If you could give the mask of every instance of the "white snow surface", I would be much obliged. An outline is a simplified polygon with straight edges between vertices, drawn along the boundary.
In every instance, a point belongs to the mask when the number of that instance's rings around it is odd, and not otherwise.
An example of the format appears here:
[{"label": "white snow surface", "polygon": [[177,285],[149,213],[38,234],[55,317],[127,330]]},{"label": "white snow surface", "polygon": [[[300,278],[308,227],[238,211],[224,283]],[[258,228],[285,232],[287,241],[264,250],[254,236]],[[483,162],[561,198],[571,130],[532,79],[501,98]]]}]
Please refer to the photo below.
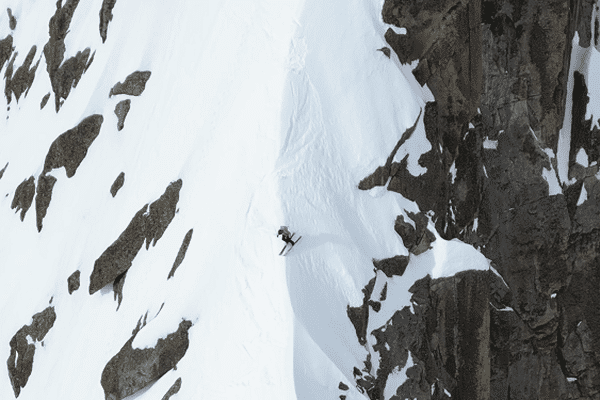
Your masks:
[{"label": "white snow surface", "polygon": [[571,61],[568,77],[566,103],[563,124],[559,134],[557,154],[557,162],[558,174],[560,182],[570,184],[574,183],[574,179],[569,182],[568,175],[568,169],[572,116],[572,104],[573,98],[572,94],[574,85],[574,81],[573,77],[574,71],[581,71],[587,69],[587,62],[589,59],[589,51],[579,46],[579,35],[576,31],[572,42]]},{"label": "white snow surface", "polygon": [[448,241],[439,238],[433,250],[435,260],[435,264],[431,272],[431,277],[435,279],[445,277],[449,277],[459,272],[467,270],[488,270],[490,267],[489,260],[478,251],[471,246],[457,239],[453,239]]},{"label": "white snow surface", "polygon": [[550,148],[545,148],[544,151],[549,158],[550,165],[550,169],[543,168],[542,175],[545,180],[548,184],[549,188],[549,195],[554,195],[562,193],[562,189],[558,179],[557,173],[555,171],[553,166],[552,161],[555,157],[554,152]]},{"label": "white snow surface", "polygon": [[490,140],[490,139],[486,137],[484,140],[483,144],[483,148],[488,149],[497,149],[498,143],[498,141],[496,140]]},{"label": "white snow surface", "polygon": [[384,399],[388,400],[395,395],[398,387],[407,380],[406,371],[415,364],[412,357],[412,353],[408,350],[408,356],[406,364],[403,368],[399,369],[396,366],[394,369],[388,376],[385,388],[384,389]]},{"label": "white snow surface", "polygon": [[[192,321],[189,350],[174,369],[132,399],[160,399],[178,377],[183,378],[180,392],[172,399],[329,399],[339,397],[338,382],[348,382],[347,400],[365,399],[353,386],[352,368],[361,365],[367,351],[359,345],[345,307],[362,303],[361,290],[372,276],[372,260],[408,253],[393,228],[396,215],[419,211],[416,204],[391,191],[358,191],[357,183],[384,163],[404,131],[412,126],[429,93],[419,86],[407,67],[375,50],[385,45],[380,0],[363,1],[271,0],[212,2],[147,0],[143,2],[117,1],[104,45],[98,33],[98,14],[103,0],[78,3],[66,40],[66,58],[89,46],[96,57],[57,115],[53,108],[53,94],[47,106],[39,111],[40,99],[51,90],[43,55],[31,90],[0,119],[0,164],[10,163],[0,183],[0,254],[0,281],[7,283],[0,293],[0,360],[7,360],[11,336],[52,301],[58,318],[41,346],[37,345],[32,373],[18,400],[46,398],[104,400],[100,379],[104,367],[130,337],[140,317],[148,317],[132,346],[145,349],[176,330],[182,318]],[[110,285],[91,296],[87,291],[95,260],[116,240],[142,206],[155,200],[178,178],[183,180],[177,214],[157,244],[139,252],[127,274],[118,311]],[[16,186],[30,176],[39,177],[48,148],[58,136],[95,112],[104,115],[103,127],[74,176],[68,179],[63,168],[50,171],[57,180],[41,234],[35,227],[35,204],[22,222],[10,207]],[[378,288],[388,281],[388,300],[369,322],[371,328],[381,327],[397,309],[410,305],[408,287],[423,276],[446,277],[466,269],[489,269],[488,259],[459,240],[445,241],[438,235],[432,250],[412,258],[404,276],[388,278],[378,272]],[[55,10],[55,2],[6,0],[18,20],[14,44],[19,52],[14,67],[20,65],[32,44],[38,46],[35,62],[48,38],[48,22]],[[132,98],[124,130],[117,132],[114,105],[127,96],[108,98],[109,88],[135,70],[153,71],[142,96]],[[417,158],[430,149],[421,119],[412,138],[398,151],[396,161],[409,154],[409,171],[416,176],[424,172]],[[304,237],[286,258],[277,256],[283,244],[274,236],[281,224]],[[184,260],[172,279],[166,279],[186,232],[193,227],[194,233]],[[79,268],[82,287],[69,296],[66,278]],[[0,374],[0,399],[14,398],[7,373]],[[108,190],[120,171],[126,172],[125,184],[114,199]],[[6,15],[0,12],[0,37],[8,34]]]},{"label": "white snow surface", "polygon": [[449,172],[451,175],[451,183],[455,183],[454,182],[456,178],[457,171],[456,167],[455,162],[453,162],[449,170]]},{"label": "white snow surface", "polygon": [[580,148],[576,156],[576,162],[581,165],[588,168],[589,164],[588,158],[587,154],[583,148]]},{"label": "white snow surface", "polygon": [[582,187],[579,199],[578,198],[577,206],[578,206],[584,203],[587,199],[587,192],[585,188],[585,183]]}]

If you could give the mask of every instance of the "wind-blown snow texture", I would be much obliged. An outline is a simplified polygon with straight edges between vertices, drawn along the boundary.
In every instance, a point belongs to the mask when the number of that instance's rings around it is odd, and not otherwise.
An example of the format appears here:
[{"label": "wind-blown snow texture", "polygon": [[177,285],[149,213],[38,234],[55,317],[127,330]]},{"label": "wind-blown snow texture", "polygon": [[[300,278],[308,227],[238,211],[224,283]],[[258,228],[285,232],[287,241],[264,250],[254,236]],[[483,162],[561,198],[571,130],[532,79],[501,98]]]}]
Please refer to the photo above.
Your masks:
[{"label": "wind-blown snow texture", "polygon": [[[0,399],[173,399],[437,399],[597,398],[600,388],[596,339],[600,339],[599,313],[591,306],[582,306],[572,280],[581,283],[590,294],[595,283],[597,212],[599,85],[593,71],[598,65],[598,5],[590,0],[514,1],[331,0],[179,1],[71,0],[52,2],[5,0],[0,18],[0,68],[5,80],[4,117],[0,119],[0,281],[0,358],[8,367],[0,376]],[[275,235],[281,224],[304,238],[286,258],[277,256],[283,244]],[[538,369],[530,384],[523,375]]]}]

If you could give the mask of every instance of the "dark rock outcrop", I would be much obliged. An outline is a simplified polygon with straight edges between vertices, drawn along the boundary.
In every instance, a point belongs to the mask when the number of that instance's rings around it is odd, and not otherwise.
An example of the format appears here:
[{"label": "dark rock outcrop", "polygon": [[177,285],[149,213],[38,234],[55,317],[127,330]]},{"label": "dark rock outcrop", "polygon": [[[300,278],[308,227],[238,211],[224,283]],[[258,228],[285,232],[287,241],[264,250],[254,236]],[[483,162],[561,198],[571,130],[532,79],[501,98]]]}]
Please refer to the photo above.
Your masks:
[{"label": "dark rock outcrop", "polygon": [[159,240],[174,217],[179,196],[179,192],[182,186],[182,179],[170,183],[161,197],[150,205],[146,204],[137,212],[127,227],[115,242],[109,246],[95,262],[93,271],[90,277],[89,293],[93,294],[109,283],[114,282],[117,277],[127,271],[131,266],[134,259],[145,241],[147,250],[152,242],[153,247]]},{"label": "dark rock outcrop", "polygon": [[[428,172],[419,177],[410,176],[404,161],[399,164],[388,188],[418,202],[422,211],[433,211],[437,231],[447,239],[465,234],[477,216],[477,208],[481,200],[487,166],[482,163],[482,139],[498,140],[499,132],[520,131],[521,142],[530,125],[539,143],[533,148],[546,147],[556,150],[566,95],[566,74],[573,30],[569,31],[569,3],[562,0],[553,1],[551,5],[531,0],[525,4],[513,4],[509,1],[425,2],[421,8],[406,0],[387,0],[382,11],[384,22],[407,28],[407,35],[396,35],[391,29],[385,37],[402,62],[421,60],[413,72],[419,83],[428,85],[437,100],[427,104],[424,118],[427,139],[432,143],[432,150],[422,156],[419,162]],[[454,163],[458,174],[454,181],[449,172]]]},{"label": "dark rock outcrop", "polygon": [[373,264],[376,270],[381,270],[387,277],[391,277],[394,275],[402,276],[409,262],[409,257],[405,256],[398,255],[393,257],[385,259],[379,260],[373,260]]},{"label": "dark rock outcrop", "polygon": [[162,399],[163,400],[169,400],[174,394],[178,393],[181,387],[182,378],[178,378],[169,389],[165,394]]},{"label": "dark rock outcrop", "polygon": [[47,70],[55,97],[55,109],[58,113],[64,99],[68,96],[72,87],[76,87],[82,75],[89,67],[93,60],[94,55],[90,55],[90,48],[78,52],[75,56],[70,58],[63,63],[66,50],[64,41],[69,31],[70,24],[75,10],[79,3],[79,0],[67,0],[63,6],[62,0],[56,2],[57,9],[54,15],[50,20],[49,25],[49,40],[44,47],[44,54],[47,66]]},{"label": "dark rock outcrop", "polygon": [[125,177],[125,176],[124,172],[121,172],[115,180],[112,185],[110,189],[110,194],[111,192],[112,197],[115,197],[117,193],[122,187],[124,185]]},{"label": "dark rock outcrop", "polygon": [[53,187],[57,180],[55,177],[47,174],[54,169],[64,167],[68,178],[74,176],[78,168],[85,157],[89,148],[98,135],[100,131],[103,121],[103,115],[95,114],[84,119],[75,127],[63,133],[52,143],[46,156],[42,173],[38,179],[38,184],[36,200],[37,228],[39,233],[43,226],[43,219],[45,216],[51,200]]},{"label": "dark rock outcrop", "polygon": [[378,167],[374,173],[360,181],[358,188],[362,190],[369,190],[378,186],[385,186],[388,180],[390,175],[392,162],[399,148],[411,137],[415,130],[422,112],[421,110],[413,126],[408,128],[402,135],[400,139],[388,157],[384,166]]},{"label": "dark rock outcrop", "polygon": [[1,169],[0,170],[0,179],[2,178],[7,168],[9,163],[8,163]]},{"label": "dark rock outcrop", "polygon": [[35,193],[35,187],[34,178],[32,175],[29,179],[25,180],[20,184],[16,188],[15,192],[11,206],[11,209],[16,209],[16,213],[21,210],[20,220],[23,221],[27,212],[32,204]]},{"label": "dark rock outcrop", "polygon": [[54,74],[61,64],[64,57],[65,47],[64,40],[69,30],[70,24],[75,10],[80,0],[67,0],[63,6],[61,0],[56,2],[56,12],[49,22],[49,32],[50,38],[44,48],[44,53],[47,65],[47,69],[52,82]]},{"label": "dark rock outcrop", "polygon": [[185,320],[180,323],[178,330],[157,342],[156,347],[145,349],[133,349],[132,344],[137,333],[130,338],[121,349],[108,363],[102,372],[101,383],[107,400],[120,400],[135,393],[154,382],[170,370],[174,368],[185,354],[189,346],[188,331],[193,324],[189,321]]},{"label": "dark rock outcrop", "polygon": [[110,91],[109,96],[124,94],[128,95],[137,96],[141,95],[145,89],[146,82],[147,82],[151,75],[151,71],[135,71],[126,77],[125,81],[122,83],[120,82],[116,83]]},{"label": "dark rock outcrop", "polygon": [[[436,100],[425,105],[424,126],[431,150],[421,156],[418,163],[428,171],[417,177],[410,175],[406,159],[386,164],[361,182],[360,190],[389,182],[388,188],[417,203],[421,211],[431,217],[438,234],[448,240],[458,238],[480,250],[502,276],[466,271],[451,278],[419,280],[411,289],[414,313],[408,308],[398,311],[391,322],[373,332],[379,342],[373,351],[381,356],[380,369],[355,375],[357,386],[372,399],[381,398],[390,371],[404,368],[409,350],[415,365],[405,370],[408,380],[398,388],[393,400],[408,398],[433,399],[457,398],[464,399],[600,399],[600,309],[595,298],[600,279],[600,184],[597,177],[600,158],[600,131],[585,117],[589,100],[586,77],[578,72],[568,77],[573,37],[578,32],[580,46],[591,47],[597,23],[592,20],[593,0],[514,1],[510,0],[463,0],[457,1],[385,0],[382,12],[384,22],[407,29],[403,36],[390,29],[384,36],[402,63],[420,60],[413,73],[419,84],[428,86]],[[569,183],[556,184],[558,139],[567,106],[567,77],[574,81],[568,172]],[[362,292],[369,292],[361,307],[350,308],[354,324],[361,317],[357,338],[363,345],[369,304],[386,301],[370,297],[373,285],[370,281]],[[412,254],[418,242],[417,227],[398,217],[395,228]],[[576,156],[583,151],[590,165],[581,165]]]},{"label": "dark rock outcrop", "polygon": [[56,82],[56,76],[60,66],[63,61],[66,49],[64,41],[69,30],[73,14],[80,0],[67,0],[63,7],[62,0],[58,0],[56,4],[57,9],[54,15],[49,22],[49,33],[50,37],[48,42],[44,47],[44,54],[47,66],[47,70],[55,96],[56,112],[60,107],[60,91]]},{"label": "dark rock outcrop", "polygon": [[7,12],[9,20],[9,28],[12,30],[16,29],[17,21],[12,12],[11,8],[7,8]]},{"label": "dark rock outcrop", "polygon": [[402,239],[404,245],[410,253],[417,255],[421,254],[431,248],[430,244],[436,240],[435,235],[427,228],[428,222],[427,216],[422,213],[415,214],[410,212],[407,212],[408,217],[414,221],[415,227],[404,221],[404,217],[400,215],[396,219],[394,227],[395,230]]},{"label": "dark rock outcrop", "polygon": [[40,175],[38,178],[37,192],[35,200],[36,202],[36,221],[38,232],[41,232],[43,225],[43,220],[45,217],[51,200],[53,187],[57,180],[56,178],[50,175]]},{"label": "dark rock outcrop", "polygon": [[359,343],[364,346],[366,343],[367,330],[369,311],[369,302],[375,284],[376,278],[372,278],[366,286],[362,289],[363,295],[363,305],[356,307],[347,306],[347,314],[355,328],[356,333]]},{"label": "dark rock outcrop", "polygon": [[67,177],[71,177],[75,175],[77,169],[87,154],[88,149],[99,134],[103,120],[103,115],[96,114],[88,117],[81,121],[76,127],[69,130],[60,135],[51,145],[45,160],[43,174],[45,174],[56,168],[65,167]]},{"label": "dark rock outcrop", "polygon": [[90,278],[90,282],[89,293],[92,294],[99,290],[106,285],[113,282],[117,277],[127,271],[131,266],[133,260],[141,248],[145,239],[144,232],[144,227],[146,219],[145,215],[147,211],[148,205],[145,205],[142,209],[137,212],[127,227],[115,242],[105,250],[105,251],[96,261],[94,265],[94,269]]},{"label": "dark rock outcrop", "polygon": [[146,249],[149,249],[150,244],[155,245],[157,241],[161,238],[167,228],[174,217],[177,209],[177,204],[179,200],[179,193],[182,186],[182,180],[180,179],[171,183],[166,189],[164,194],[157,200],[150,204],[144,227],[144,232],[146,240]]},{"label": "dark rock outcrop", "polygon": [[387,298],[387,286],[388,288],[387,282],[386,282],[380,294],[379,301],[381,302],[386,300]]},{"label": "dark rock outcrop", "polygon": [[[12,35],[8,35],[8,36],[1,40],[0,41],[0,70],[3,68],[5,63],[9,60],[14,49],[13,44],[13,37]],[[12,71],[11,74],[12,76]]]},{"label": "dark rock outcrop", "polygon": [[113,283],[114,301],[115,299],[118,303],[117,310],[118,310],[122,301],[123,297],[123,289],[127,271],[126,271],[116,277]]},{"label": "dark rock outcrop", "polygon": [[113,16],[112,11],[113,8],[116,3],[116,0],[103,0],[102,6],[99,13],[99,29],[103,44],[105,42],[107,37],[108,25],[112,19]]},{"label": "dark rock outcrop", "polygon": [[42,99],[40,103],[40,110],[44,108],[46,105],[50,97],[50,93],[47,93]]},{"label": "dark rock outcrop", "polygon": [[193,229],[190,229],[186,234],[181,245],[173,265],[169,273],[167,280],[171,278],[174,274],[183,261],[193,234]]},{"label": "dark rock outcrop", "polygon": [[129,99],[125,99],[127,100],[120,101],[115,107],[114,113],[118,118],[117,127],[118,131],[121,131],[124,127],[124,122],[127,115],[130,109],[131,100]]},{"label": "dark rock outcrop", "polygon": [[25,325],[15,333],[10,342],[10,354],[7,362],[8,372],[11,384],[16,397],[18,397],[22,388],[25,387],[33,369],[33,363],[35,351],[35,343],[42,341],[55,322],[56,316],[54,307],[50,306],[41,312],[34,315],[31,325]]},{"label": "dark rock outcrop", "polygon": [[371,332],[377,340],[373,348],[380,358],[378,371],[372,371],[369,363],[365,374],[354,373],[358,389],[373,399],[380,399],[387,384],[388,376],[394,371],[404,369],[411,354],[413,365],[406,369],[407,380],[396,388],[396,394],[390,398],[397,400],[407,398],[440,399],[446,389],[452,398],[469,399],[485,399],[490,398],[490,365],[489,361],[490,331],[490,304],[492,280],[501,280],[489,271],[464,271],[453,277],[433,280],[428,276],[416,282],[411,289],[414,314],[408,306],[397,311],[385,325]]},{"label": "dark rock outcrop", "polygon": [[39,64],[39,59],[36,65],[31,66],[37,50],[35,45],[31,47],[31,48],[22,65],[13,73],[14,63],[17,53],[15,53],[9,63],[5,72],[5,95],[8,103],[10,103],[12,99],[12,94],[14,94],[17,100],[17,102],[24,93],[25,97],[35,78],[35,73]]},{"label": "dark rock outcrop", "polygon": [[377,50],[380,51],[388,58],[392,57],[391,56],[391,52],[390,48],[386,47],[383,47]]},{"label": "dark rock outcrop", "polygon": [[69,294],[71,294],[75,291],[79,289],[80,285],[80,272],[81,271],[77,270],[71,274],[68,278],[67,280],[68,286],[68,290]]},{"label": "dark rock outcrop", "polygon": [[571,130],[571,137],[569,153],[569,179],[575,178],[581,183],[587,176],[596,175],[592,170],[587,170],[586,166],[581,166],[576,162],[577,154],[583,150],[590,161],[590,162],[600,160],[600,129],[593,125],[592,119],[586,120],[585,118],[588,104],[590,100],[588,94],[588,88],[583,75],[575,70],[573,78],[573,90],[572,94],[573,98]]},{"label": "dark rock outcrop", "polygon": [[76,55],[66,60],[57,68],[52,77],[52,87],[55,94],[55,107],[57,112],[62,104],[63,100],[67,98],[72,88],[76,88],[84,72],[86,72],[93,61],[95,53],[90,55],[90,48],[87,48],[82,51],[78,51]]}]

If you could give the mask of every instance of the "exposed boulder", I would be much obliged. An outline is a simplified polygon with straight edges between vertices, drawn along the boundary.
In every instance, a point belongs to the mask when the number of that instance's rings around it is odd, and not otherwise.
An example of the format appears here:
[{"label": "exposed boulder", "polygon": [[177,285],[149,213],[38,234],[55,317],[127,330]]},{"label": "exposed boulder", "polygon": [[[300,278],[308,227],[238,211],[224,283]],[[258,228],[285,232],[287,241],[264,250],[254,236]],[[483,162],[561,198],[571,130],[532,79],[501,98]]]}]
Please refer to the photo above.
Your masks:
[{"label": "exposed boulder", "polygon": [[110,91],[109,96],[124,94],[128,95],[137,96],[141,95],[145,89],[146,82],[147,82],[151,75],[151,71],[135,71],[126,77],[125,81],[122,83],[120,82],[116,83]]},{"label": "exposed boulder", "polygon": [[79,289],[80,285],[80,272],[81,271],[77,270],[71,274],[68,278],[67,280],[68,286],[68,290],[69,294],[71,294],[75,291]]},{"label": "exposed boulder", "polygon": [[42,174],[45,174],[56,168],[65,167],[67,177],[71,177],[75,175],[77,169],[85,157],[89,148],[98,135],[104,118],[99,114],[94,114],[84,119],[75,127],[61,134],[51,145],[45,160],[44,167]]},{"label": "exposed boulder", "polygon": [[179,192],[182,186],[182,179],[170,183],[161,197],[150,205],[146,204],[137,212],[127,227],[115,242],[108,247],[96,261],[90,279],[89,293],[93,294],[109,283],[114,282],[117,277],[127,271],[131,266],[134,259],[145,241],[147,250],[152,242],[153,247],[159,240],[174,217],[179,196]]},{"label": "exposed boulder", "polygon": [[15,333],[10,342],[10,354],[7,361],[8,372],[15,396],[18,397],[22,388],[25,387],[33,369],[33,363],[36,345],[36,342],[41,342],[52,327],[56,318],[54,307],[50,306],[41,312],[34,315],[31,325],[25,325]]},{"label": "exposed boulder", "polygon": [[130,109],[130,105],[131,101],[130,99],[125,99],[127,100],[120,101],[115,107],[114,113],[115,113],[118,118],[117,127],[118,131],[121,131],[124,127],[124,122],[127,115]]},{"label": "exposed boulder", "polygon": [[16,188],[11,207],[11,209],[16,209],[16,213],[21,210],[20,220],[23,221],[27,212],[32,204],[35,193],[35,188],[34,177],[32,176],[20,184]]},{"label": "exposed boulder", "polygon": [[111,192],[112,197],[115,197],[117,193],[124,184],[125,179],[125,175],[122,171],[115,180],[112,185],[110,189],[110,194]]},{"label": "exposed boulder", "polygon": [[103,0],[103,2],[99,14],[99,29],[103,44],[105,42],[107,37],[108,25],[113,17],[112,10],[115,4],[116,4],[116,0]]},{"label": "exposed boulder", "polygon": [[170,271],[167,279],[170,279],[174,274],[183,261],[193,234],[193,229],[190,229],[186,234],[181,245],[173,265],[171,271]]},{"label": "exposed boulder", "polygon": [[151,384],[170,370],[174,368],[185,354],[189,346],[188,331],[193,324],[189,321],[185,320],[180,323],[177,331],[170,334],[165,338],[159,339],[155,347],[146,349],[133,349],[132,344],[137,333],[130,338],[121,349],[107,364],[102,373],[101,382],[107,400],[120,400],[135,393]]}]

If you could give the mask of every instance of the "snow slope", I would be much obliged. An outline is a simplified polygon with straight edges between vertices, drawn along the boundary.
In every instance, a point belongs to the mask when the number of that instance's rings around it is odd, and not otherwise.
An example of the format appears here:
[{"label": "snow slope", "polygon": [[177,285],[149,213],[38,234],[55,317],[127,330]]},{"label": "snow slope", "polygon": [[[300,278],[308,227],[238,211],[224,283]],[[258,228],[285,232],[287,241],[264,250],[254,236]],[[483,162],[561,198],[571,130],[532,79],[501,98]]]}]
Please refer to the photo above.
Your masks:
[{"label": "snow slope", "polygon": [[[139,319],[147,313],[149,322],[132,344],[139,349],[155,345],[157,339],[175,331],[182,318],[192,320],[189,349],[177,367],[147,389],[130,397],[141,400],[161,398],[178,376],[183,379],[181,390],[171,399],[330,399],[339,396],[338,382],[348,383],[347,400],[365,398],[352,385],[352,367],[361,365],[367,351],[359,345],[345,307],[362,302],[361,289],[372,276],[372,260],[408,253],[393,228],[396,215],[419,211],[416,204],[386,190],[358,191],[357,183],[384,162],[406,128],[413,125],[427,96],[407,67],[379,52],[387,26],[380,21],[381,1],[244,1],[198,2],[193,0],[128,2],[117,1],[104,45],[97,31],[100,0],[79,3],[66,41],[67,57],[88,46],[96,52],[93,62],[58,114],[50,105],[39,111],[40,100],[51,88],[41,50],[47,40],[47,22],[54,13],[54,2],[5,1],[16,16],[15,45],[19,51],[17,66],[34,43],[42,60],[28,96],[11,104],[0,124],[0,164],[10,163],[0,182],[0,245],[2,257],[0,303],[0,360],[8,359],[10,338],[52,299],[58,319],[36,352],[32,373],[19,398],[104,399],[100,378],[104,366],[129,338]],[[110,285],[91,296],[87,290],[95,259],[117,238],[140,207],[159,198],[169,183],[183,179],[177,214],[157,245],[140,251],[127,275],[118,312]],[[37,233],[33,206],[22,223],[10,206],[17,184],[42,172],[44,158],[53,139],[93,112],[105,116],[101,131],[72,179],[61,169],[49,172],[58,179],[42,232]],[[464,269],[488,269],[487,260],[468,245],[436,239],[433,251],[414,258],[403,277],[386,278],[379,273],[377,281],[390,280],[390,301],[370,324],[380,326],[397,309],[408,304],[408,286],[428,273],[435,277],[447,276]],[[142,96],[132,98],[124,130],[118,133],[113,108],[122,97],[107,98],[111,86],[135,70],[153,71]],[[421,120],[415,133],[398,154],[409,154],[410,172],[423,173],[417,158],[429,149]],[[283,244],[274,236],[282,224],[304,237],[286,258],[277,255]],[[166,280],[184,235],[191,228],[195,231],[184,261],[172,279]],[[81,269],[81,288],[69,296],[65,280],[74,270]],[[13,392],[6,372],[0,375],[0,399],[12,398]],[[120,171],[126,172],[125,184],[114,199],[108,190]],[[5,14],[0,20],[2,38],[9,32]]]}]

